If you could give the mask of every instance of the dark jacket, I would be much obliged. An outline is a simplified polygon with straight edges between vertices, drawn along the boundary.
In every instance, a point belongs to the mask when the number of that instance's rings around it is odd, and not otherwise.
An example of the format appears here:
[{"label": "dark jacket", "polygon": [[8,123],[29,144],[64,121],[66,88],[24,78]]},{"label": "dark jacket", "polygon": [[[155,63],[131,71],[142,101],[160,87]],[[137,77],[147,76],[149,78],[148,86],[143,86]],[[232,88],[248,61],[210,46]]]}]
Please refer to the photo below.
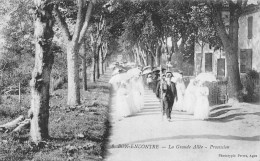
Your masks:
[{"label": "dark jacket", "polygon": [[[171,82],[170,85],[166,85],[168,84],[164,81],[162,84],[163,84],[163,89],[162,91],[163,95],[162,99],[166,101],[174,102],[175,98],[177,98],[177,92],[176,88],[175,83]],[[159,98],[161,98],[161,85],[160,80],[157,85],[156,92],[156,96]]]}]

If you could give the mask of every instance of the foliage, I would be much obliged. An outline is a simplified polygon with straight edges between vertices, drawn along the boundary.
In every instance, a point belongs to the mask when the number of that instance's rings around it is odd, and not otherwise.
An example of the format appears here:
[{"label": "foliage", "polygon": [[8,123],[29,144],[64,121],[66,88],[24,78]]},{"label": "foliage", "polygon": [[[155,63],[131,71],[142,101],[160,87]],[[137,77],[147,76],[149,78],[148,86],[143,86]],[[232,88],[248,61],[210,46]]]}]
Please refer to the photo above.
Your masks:
[{"label": "foliage", "polygon": [[196,43],[200,44],[203,47],[204,44],[206,43],[213,47],[215,48],[213,49],[218,49],[222,47],[222,44],[220,38],[219,38],[215,29],[213,25],[212,18],[210,14],[211,11],[210,10],[207,5],[203,4],[199,4],[192,6],[191,19],[191,20],[194,24],[196,28],[195,37],[196,35]]},{"label": "foliage", "polygon": [[259,73],[255,70],[250,70],[246,72],[246,75],[252,79],[259,79]]},{"label": "foliage", "polygon": [[6,7],[6,12],[1,13],[4,19],[4,24],[1,29],[2,37],[4,41],[4,47],[1,53],[0,62],[0,88],[7,87],[11,85],[14,86],[18,86],[19,81],[23,87],[27,86],[29,85],[30,75],[33,65],[33,57],[34,53],[33,42],[33,28],[32,17],[29,12],[29,11],[32,6],[32,2],[28,0],[22,1],[14,0],[6,2],[2,1]]},{"label": "foliage", "polygon": [[[108,111],[109,113],[109,88],[108,84],[100,83],[89,84],[89,92],[83,92],[83,97],[82,106],[70,107],[66,105],[66,90],[59,90],[55,92],[50,101],[50,119],[49,123],[50,133],[50,139],[46,143],[38,147],[31,143],[29,139],[28,131],[26,130],[18,134],[9,135],[5,134],[0,134],[0,148],[1,154],[0,158],[3,160],[79,160],[101,160],[106,154],[105,150],[109,132]],[[30,95],[23,95],[22,109],[16,97],[3,98],[3,103],[0,107],[0,124],[3,124],[22,114],[26,116],[26,113],[30,104]]]}]

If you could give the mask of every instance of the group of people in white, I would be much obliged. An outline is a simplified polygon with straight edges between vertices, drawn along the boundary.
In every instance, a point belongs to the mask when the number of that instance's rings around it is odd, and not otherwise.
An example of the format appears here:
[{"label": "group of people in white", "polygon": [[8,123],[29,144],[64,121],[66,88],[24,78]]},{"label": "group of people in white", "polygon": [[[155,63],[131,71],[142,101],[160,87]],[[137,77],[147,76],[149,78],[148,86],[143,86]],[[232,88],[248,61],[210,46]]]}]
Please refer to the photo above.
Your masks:
[{"label": "group of people in white", "polygon": [[208,98],[209,92],[209,88],[206,86],[204,81],[197,80],[195,79],[191,79],[186,89],[182,78],[180,78],[175,82],[176,86],[178,99],[175,103],[173,107],[174,110],[186,112],[193,115],[195,119],[205,120],[208,119],[209,115],[209,111],[210,111]]},{"label": "group of people in white", "polygon": [[115,95],[115,102],[114,115],[116,119],[120,120],[125,117],[136,114],[136,113],[140,112],[143,106],[143,102],[144,102],[143,98],[144,94],[144,89],[143,80],[141,74],[138,73],[137,69],[134,74],[130,74],[125,72],[123,73],[118,73],[114,76],[112,78],[117,76],[117,80],[113,79],[109,80],[113,88]]},{"label": "group of people in white", "polygon": [[[128,116],[133,115],[141,111],[143,107],[144,99],[144,85],[143,76],[140,69],[134,71],[130,76],[128,72],[117,72],[111,79],[109,83],[111,84],[114,90],[115,96],[115,106],[114,110],[115,110],[114,114],[117,119],[121,119]],[[174,102],[172,110],[184,112],[188,114],[192,114],[195,119],[204,120],[208,119],[210,110],[209,105],[208,97],[209,93],[209,88],[205,84],[206,81],[194,78],[190,80],[190,82],[186,88],[184,81],[182,76],[177,78],[173,76],[171,80],[175,85],[177,93],[177,97],[174,98]],[[151,81],[149,76],[147,78],[147,83]]]}]

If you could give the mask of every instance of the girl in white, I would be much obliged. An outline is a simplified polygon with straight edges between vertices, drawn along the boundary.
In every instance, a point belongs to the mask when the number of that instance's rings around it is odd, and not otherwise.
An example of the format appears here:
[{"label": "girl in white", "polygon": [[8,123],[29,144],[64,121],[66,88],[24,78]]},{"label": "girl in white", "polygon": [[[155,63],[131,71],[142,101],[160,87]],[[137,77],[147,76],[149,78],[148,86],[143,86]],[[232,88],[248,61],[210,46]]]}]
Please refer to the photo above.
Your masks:
[{"label": "girl in white", "polygon": [[194,108],[196,101],[196,97],[195,93],[196,89],[196,83],[195,79],[191,79],[189,84],[186,89],[184,96],[184,101],[183,108],[184,106],[184,111],[187,111],[187,113],[192,114],[194,113]]},{"label": "girl in white", "polygon": [[197,100],[194,111],[194,118],[197,119],[203,120],[208,119],[209,115],[209,103],[208,99],[209,91],[208,87],[205,86],[205,83],[201,82],[199,82],[198,85],[196,92],[196,98]]},{"label": "girl in white", "polygon": [[125,117],[131,115],[131,112],[128,99],[129,95],[129,92],[127,90],[127,84],[126,82],[122,82],[120,86],[117,91],[116,100],[116,108],[115,110],[116,114],[116,118],[121,119],[123,117]]}]

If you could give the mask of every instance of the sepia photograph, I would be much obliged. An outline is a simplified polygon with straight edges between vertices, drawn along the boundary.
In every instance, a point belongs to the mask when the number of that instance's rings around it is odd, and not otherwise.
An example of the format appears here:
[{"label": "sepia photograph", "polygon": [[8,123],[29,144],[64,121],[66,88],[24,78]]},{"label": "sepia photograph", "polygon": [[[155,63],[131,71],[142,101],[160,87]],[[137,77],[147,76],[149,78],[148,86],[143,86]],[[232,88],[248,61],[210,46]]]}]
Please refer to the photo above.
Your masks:
[{"label": "sepia photograph", "polygon": [[32,0],[0,0],[0,161],[260,161],[260,0]]}]

